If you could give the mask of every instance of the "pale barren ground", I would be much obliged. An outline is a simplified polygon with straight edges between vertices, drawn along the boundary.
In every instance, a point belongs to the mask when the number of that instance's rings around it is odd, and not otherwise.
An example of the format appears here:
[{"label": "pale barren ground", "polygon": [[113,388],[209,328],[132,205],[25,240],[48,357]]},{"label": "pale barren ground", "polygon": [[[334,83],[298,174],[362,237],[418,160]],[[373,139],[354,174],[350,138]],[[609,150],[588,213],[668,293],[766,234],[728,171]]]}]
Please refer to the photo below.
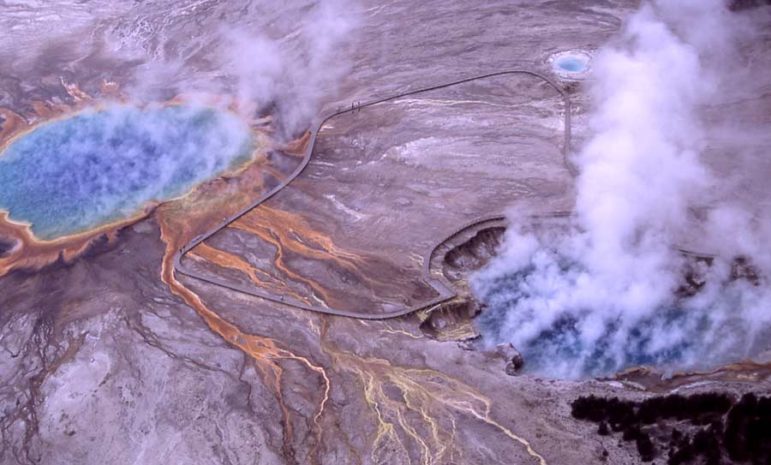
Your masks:
[{"label": "pale barren ground", "polygon": [[[84,464],[99,463],[335,464],[354,463],[489,464],[533,463],[568,464],[598,463],[606,449],[609,463],[638,463],[639,457],[627,444],[595,435],[596,426],[570,418],[570,401],[591,392],[638,399],[650,394],[616,381],[566,382],[505,374],[503,357],[474,350],[420,326],[425,315],[375,322],[318,315],[250,297],[187,278],[180,278],[217,317],[204,317],[171,293],[160,277],[164,250],[157,221],[151,218],[124,230],[113,245],[99,246],[72,264],[57,264],[35,273],[15,272],[0,279],[0,397],[2,443],[0,463]],[[517,76],[496,78],[398,100],[335,119],[321,131],[317,153],[306,172],[278,196],[205,243],[273,276],[277,292],[336,308],[376,314],[431,297],[432,290],[420,278],[421,257],[440,238],[465,222],[519,203],[546,213],[571,208],[573,179],[562,160],[563,102],[558,93],[534,77]],[[363,1],[358,28],[341,48],[339,91],[326,82],[322,113],[359,101],[486,72],[522,68],[549,74],[548,55],[567,49],[595,50],[615,33],[636,1],[495,1],[473,6],[461,1]],[[270,2],[178,2],[0,2],[0,78],[0,106],[26,112],[35,100],[67,99],[61,78],[95,94],[104,78],[135,89],[142,65],[97,41],[103,32],[119,38],[148,54],[189,64],[192,81],[210,77],[211,32],[225,24],[263,30],[289,41],[307,9],[303,1],[271,8]],[[747,371],[742,381],[728,375],[685,378],[682,393],[713,389],[735,392],[770,390],[764,371]],[[768,123],[771,82],[767,76],[747,83],[757,97],[747,107],[747,117]],[[575,145],[586,136],[587,87],[581,83],[566,87],[573,103]],[[209,273],[250,283],[242,272],[188,256],[187,260]],[[471,331],[468,320],[450,307],[438,311],[463,338]],[[767,200],[767,184],[759,180],[736,191]],[[469,267],[450,272],[460,290]],[[440,273],[446,266],[440,256],[433,268]],[[287,174],[293,166],[290,162],[275,168]],[[753,66],[762,69],[765,58],[759,55]]]}]

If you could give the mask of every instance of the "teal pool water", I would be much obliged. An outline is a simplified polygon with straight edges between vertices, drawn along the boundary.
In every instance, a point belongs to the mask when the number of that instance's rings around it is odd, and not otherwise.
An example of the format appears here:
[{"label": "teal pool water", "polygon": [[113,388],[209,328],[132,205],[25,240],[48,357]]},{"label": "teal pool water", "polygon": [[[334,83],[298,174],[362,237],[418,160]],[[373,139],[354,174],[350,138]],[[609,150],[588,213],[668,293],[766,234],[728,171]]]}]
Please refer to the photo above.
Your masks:
[{"label": "teal pool water", "polygon": [[550,60],[553,71],[558,75],[565,78],[575,78],[583,75],[589,71],[591,59],[590,54],[580,51],[567,51],[557,53],[551,56]]},{"label": "teal pool water", "polygon": [[557,65],[561,70],[569,72],[583,72],[586,68],[586,61],[575,57],[564,57],[557,60]]},{"label": "teal pool water", "polygon": [[252,151],[253,142],[249,126],[234,115],[206,107],[182,106],[144,108],[122,105],[114,105],[102,110],[87,111],[65,119],[45,124],[13,141],[0,155],[0,209],[7,211],[12,221],[29,223],[36,237],[43,240],[51,240],[132,216],[149,202],[166,200],[182,195],[198,184],[247,161]]}]

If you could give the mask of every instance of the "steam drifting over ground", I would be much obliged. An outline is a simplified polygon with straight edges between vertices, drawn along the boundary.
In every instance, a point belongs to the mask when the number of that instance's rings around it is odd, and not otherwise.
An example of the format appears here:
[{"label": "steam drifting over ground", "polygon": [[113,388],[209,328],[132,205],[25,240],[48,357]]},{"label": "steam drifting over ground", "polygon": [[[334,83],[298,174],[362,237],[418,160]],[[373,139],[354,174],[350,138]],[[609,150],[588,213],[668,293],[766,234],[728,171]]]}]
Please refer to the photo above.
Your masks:
[{"label": "steam drifting over ground", "polygon": [[[267,22],[265,16],[277,13],[274,5],[246,2],[243,8],[264,23],[257,26],[249,16],[237,18],[236,25],[227,20],[215,20],[214,11],[209,17],[209,27],[214,31],[212,44],[201,44],[199,49],[192,53],[183,49],[177,54],[150,54],[145,47],[147,39],[120,44],[121,51],[129,59],[142,60],[135,77],[132,92],[140,98],[160,95],[182,93],[192,96],[197,93],[213,93],[229,95],[241,112],[248,116],[256,111],[273,114],[283,136],[290,137],[307,128],[325,100],[334,97],[338,82],[348,68],[342,50],[348,43],[358,23],[358,11],[354,2],[345,0],[321,0],[308,2],[293,2],[282,7],[283,12],[275,21]],[[225,10],[238,11],[231,4]],[[288,23],[288,17],[295,17],[295,21]],[[108,40],[115,41],[114,35]]]},{"label": "steam drifting over ground", "polygon": [[[740,46],[751,38],[746,18],[730,13],[721,0],[649,1],[628,21],[620,37],[600,51],[594,61],[592,136],[575,159],[582,170],[577,182],[576,214],[564,230],[527,228],[527,211],[517,211],[499,256],[473,279],[474,292],[490,306],[479,321],[488,343],[511,342],[523,352],[531,370],[550,376],[571,377],[608,373],[630,365],[653,364],[675,367],[702,367],[750,355],[767,348],[771,316],[771,295],[767,280],[771,266],[766,246],[769,237],[767,212],[717,196],[724,181],[704,160],[710,124],[704,121],[702,109],[721,97],[733,79],[725,72],[741,59]],[[686,240],[716,257],[697,259],[677,250]]]},{"label": "steam drifting over ground", "polygon": [[[349,68],[346,50],[359,23],[359,12],[356,0],[287,0],[278,8],[271,0],[233,0],[226,2],[202,0],[145,0],[139,3],[116,0],[98,0],[87,2],[59,0],[54,11],[50,2],[33,0],[5,5],[0,27],[10,32],[0,38],[0,62],[4,63],[0,79],[7,87],[0,88],[0,106],[20,109],[29,107],[29,99],[48,100],[53,97],[66,98],[60,81],[76,84],[88,93],[97,96],[103,80],[116,83],[133,99],[141,102],[164,101],[177,95],[215,94],[236,100],[239,109],[250,116],[252,110],[273,113],[286,136],[305,129],[322,104],[334,97],[338,81]],[[225,105],[232,103],[223,97]]]}]

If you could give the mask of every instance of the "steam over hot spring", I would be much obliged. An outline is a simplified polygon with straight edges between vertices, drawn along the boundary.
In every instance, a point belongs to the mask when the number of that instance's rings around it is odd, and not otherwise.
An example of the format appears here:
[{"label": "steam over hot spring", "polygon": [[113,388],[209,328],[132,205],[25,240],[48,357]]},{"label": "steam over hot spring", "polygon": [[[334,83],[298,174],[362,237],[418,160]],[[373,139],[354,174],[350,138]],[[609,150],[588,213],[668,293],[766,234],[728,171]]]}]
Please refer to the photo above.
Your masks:
[{"label": "steam over hot spring", "polygon": [[[581,171],[577,180],[575,212],[568,224],[555,228],[528,226],[529,210],[519,208],[512,216],[512,225],[497,258],[473,278],[473,291],[488,306],[478,323],[488,344],[511,342],[524,354],[527,370],[547,376],[572,378],[610,373],[635,364],[658,365],[665,369],[704,368],[769,351],[771,338],[771,256],[768,249],[771,237],[768,202],[757,195],[743,198],[759,165],[746,162],[758,147],[770,147],[767,139],[752,136],[761,133],[741,112],[768,111],[734,103],[753,100],[747,76],[737,72],[755,61],[748,57],[755,32],[751,17],[730,12],[722,0],[646,1],[617,38],[593,56],[591,86],[593,101],[588,140],[573,158]],[[740,146],[720,135],[743,134]],[[741,167],[729,173],[720,167],[729,163]],[[751,80],[758,86],[767,75]]]}]

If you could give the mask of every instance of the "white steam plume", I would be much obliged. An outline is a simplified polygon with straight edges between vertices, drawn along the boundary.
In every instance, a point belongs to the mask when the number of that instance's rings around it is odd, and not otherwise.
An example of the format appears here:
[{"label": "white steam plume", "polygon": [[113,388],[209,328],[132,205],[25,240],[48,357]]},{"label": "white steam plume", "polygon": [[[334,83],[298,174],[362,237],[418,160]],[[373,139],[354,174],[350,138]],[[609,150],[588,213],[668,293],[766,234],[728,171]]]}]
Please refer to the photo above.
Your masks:
[{"label": "white steam plume", "polygon": [[[523,352],[534,370],[550,376],[573,377],[610,372],[636,363],[694,367],[740,358],[760,349],[771,323],[771,295],[764,277],[771,269],[766,248],[769,227],[753,212],[711,197],[720,181],[703,160],[707,128],[700,117],[701,108],[715,98],[726,84],[718,69],[732,60],[739,31],[735,18],[720,0],[648,1],[628,22],[618,40],[597,53],[593,67],[596,81],[592,88],[595,109],[590,122],[592,136],[576,158],[582,172],[577,181],[576,214],[565,231],[527,232],[521,218],[514,220],[498,257],[473,278],[472,289],[489,307],[479,322],[489,343],[511,342]],[[699,245],[718,255],[710,262],[688,260],[676,247],[694,233],[701,237]],[[751,257],[760,278],[736,279],[736,256]],[[694,209],[703,206],[707,198],[713,207],[701,227],[694,224]],[[693,295],[682,290],[688,268],[692,279],[704,285]]]},{"label": "white steam plume", "polygon": [[[256,111],[271,113],[277,117],[276,123],[285,136],[293,136],[306,128],[325,102],[333,99],[338,83],[350,66],[345,58],[346,50],[359,19],[358,9],[353,0],[316,0],[289,3],[275,13],[275,4],[266,5],[233,23],[229,21],[204,21],[205,42],[171,55],[162,51],[147,50],[146,43],[157,36],[143,37],[134,43],[123,41],[114,51],[144,61],[135,75],[131,93],[141,99],[158,98],[165,93],[183,93],[189,96],[215,93],[233,96],[240,112],[250,114]],[[164,31],[172,37],[189,35],[190,31]],[[226,3],[229,10],[238,11],[239,6]],[[211,12],[207,18],[215,17],[218,12]]]},{"label": "white steam plume", "polygon": [[324,98],[328,98],[347,69],[341,58],[341,47],[351,33],[356,21],[350,5],[338,0],[322,0],[314,6],[310,13],[300,24],[293,39],[282,41],[273,40],[257,31],[249,31],[245,29],[223,29],[224,42],[220,52],[223,58],[220,67],[236,79],[236,90],[240,102],[250,104],[253,108],[270,104],[274,105],[278,111],[281,125],[290,134],[306,128],[310,121],[316,114]]}]

